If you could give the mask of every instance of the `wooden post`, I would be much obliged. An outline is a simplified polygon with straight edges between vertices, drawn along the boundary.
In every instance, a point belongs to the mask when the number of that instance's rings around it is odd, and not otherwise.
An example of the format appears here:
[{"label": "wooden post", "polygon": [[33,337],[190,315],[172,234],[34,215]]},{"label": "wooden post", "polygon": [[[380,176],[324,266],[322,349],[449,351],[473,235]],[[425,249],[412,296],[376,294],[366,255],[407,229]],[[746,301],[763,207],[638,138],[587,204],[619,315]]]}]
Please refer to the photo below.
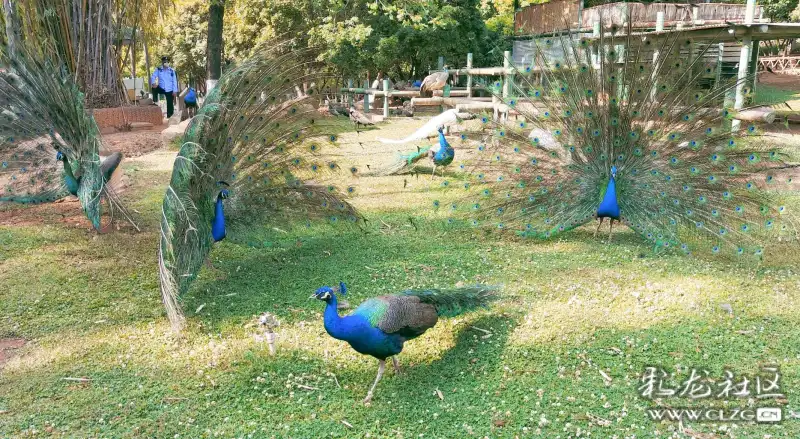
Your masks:
[{"label": "wooden post", "polygon": [[[657,83],[657,74],[659,70],[658,65],[660,56],[660,52],[657,48],[653,53],[653,69],[651,78],[653,83],[653,86],[651,92],[651,100],[655,100],[658,88]],[[664,30],[665,15],[663,11],[658,11],[656,19],[656,31],[660,32]]]},{"label": "wooden post", "polygon": [[[594,21],[592,31],[592,37],[597,38],[600,36],[601,24],[599,20]],[[592,63],[595,68],[599,68],[599,55],[596,50],[589,48],[592,50],[591,59]]]},{"label": "wooden post", "polygon": [[755,94],[757,79],[758,63],[760,43],[760,40],[755,40],[752,42],[751,55],[748,75],[752,78],[750,94]]},{"label": "wooden post", "polygon": [[467,82],[466,86],[467,92],[467,97],[472,97],[472,81],[473,79],[471,73],[469,73],[469,69],[471,69],[473,64],[473,54],[468,52],[467,57],[467,67],[468,71],[467,76]]},{"label": "wooden post", "polygon": [[[370,96],[368,93],[364,93],[364,107],[363,109],[365,114],[369,113],[370,111]],[[364,90],[369,89],[370,85],[369,83],[369,79],[365,79],[364,84],[364,88],[366,89]]]},{"label": "wooden post", "polygon": [[[353,93],[349,92],[348,93],[348,100],[349,108],[351,108],[354,106],[353,97]],[[351,89],[353,88],[353,81],[352,79],[348,79],[348,88]]]},{"label": "wooden post", "polygon": [[[741,48],[734,106],[735,111],[744,107],[744,90],[749,69],[750,53],[750,47],[752,44],[752,38],[747,36],[742,39],[742,44]],[[745,24],[753,24],[755,9],[755,0],[747,0],[745,19]],[[741,123],[739,119],[734,119],[731,125],[732,132],[738,131]]]},{"label": "wooden post", "polygon": [[438,59],[438,70],[442,70],[444,66],[444,58],[443,56],[439,56]]},{"label": "wooden post", "polygon": [[714,87],[716,88],[719,84],[721,80],[722,70],[723,54],[724,56],[725,45],[722,41],[718,45],[717,68],[716,74],[715,83]]},{"label": "wooden post", "polygon": [[384,101],[383,104],[383,112],[384,118],[388,118],[389,114],[389,79],[387,78],[383,80]]},{"label": "wooden post", "polygon": [[582,27],[582,20],[583,4],[583,0],[578,0],[578,9],[577,16],[578,14],[577,21],[577,29],[581,29]]},{"label": "wooden post", "polygon": [[692,26],[698,25],[697,24],[699,20],[699,7],[695,6],[692,6]]},{"label": "wooden post", "polygon": [[511,98],[512,90],[512,84],[514,75],[507,72],[511,67],[511,51],[504,51],[504,59],[503,63],[504,71],[503,77],[504,79],[503,90],[502,94],[505,101]]}]

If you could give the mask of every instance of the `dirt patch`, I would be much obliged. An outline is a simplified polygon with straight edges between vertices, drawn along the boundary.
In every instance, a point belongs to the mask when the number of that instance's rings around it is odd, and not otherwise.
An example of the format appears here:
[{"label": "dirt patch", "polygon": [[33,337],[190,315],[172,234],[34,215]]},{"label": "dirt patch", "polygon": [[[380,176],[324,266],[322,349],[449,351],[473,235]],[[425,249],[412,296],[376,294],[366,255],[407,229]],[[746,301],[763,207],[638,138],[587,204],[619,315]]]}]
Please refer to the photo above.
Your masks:
[{"label": "dirt patch", "polygon": [[772,74],[767,72],[759,73],[758,80],[759,84],[765,84],[787,90],[800,91],[800,76],[796,75],[776,74]]},{"label": "dirt patch", "polygon": [[141,130],[126,132],[121,132],[105,135],[103,137],[103,141],[108,153],[115,152],[121,152],[125,158],[137,157],[162,147],[161,132],[166,127],[162,126],[158,126],[148,130]]},{"label": "dirt patch", "polygon": [[15,350],[20,348],[24,346],[27,340],[20,338],[5,338],[0,340],[0,366],[3,366],[13,355]]},{"label": "dirt patch", "polygon": [[[77,197],[71,196],[55,202],[35,205],[8,204],[0,206],[0,226],[37,226],[61,224],[70,229],[77,229],[89,231],[93,231],[93,226],[83,212]],[[115,224],[113,230],[133,230],[133,227],[122,217],[118,215],[114,216]],[[108,214],[108,208],[104,201],[101,224],[104,228],[111,219]]]}]

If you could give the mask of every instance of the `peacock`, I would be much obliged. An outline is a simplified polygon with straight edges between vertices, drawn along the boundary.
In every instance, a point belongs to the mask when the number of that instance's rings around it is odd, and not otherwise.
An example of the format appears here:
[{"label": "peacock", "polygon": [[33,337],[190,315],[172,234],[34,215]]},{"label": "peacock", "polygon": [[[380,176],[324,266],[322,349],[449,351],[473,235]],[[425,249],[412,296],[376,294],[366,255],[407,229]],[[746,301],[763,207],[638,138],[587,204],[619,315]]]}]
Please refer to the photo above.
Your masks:
[{"label": "peacock", "polygon": [[0,76],[0,186],[0,202],[35,204],[56,201],[71,194],[78,197],[85,213],[96,230],[101,230],[101,199],[105,197],[112,212],[121,212],[136,227],[131,218],[120,202],[111,181],[123,157],[118,152],[101,159],[100,153],[102,146],[98,127],[91,116],[86,113],[83,96],[66,70],[56,62],[19,42],[13,55],[4,47],[0,60],[3,66]]},{"label": "peacock", "polygon": [[361,216],[345,198],[355,190],[354,186],[338,187],[330,181],[358,175],[356,166],[343,166],[321,152],[338,143],[339,133],[349,129],[347,120],[321,116],[317,110],[324,99],[324,91],[335,84],[334,73],[318,60],[319,51],[312,48],[296,49],[292,40],[271,42],[250,58],[224,74],[184,133],[180,150],[175,160],[171,179],[163,201],[159,258],[161,292],[168,317],[177,331],[185,323],[179,300],[195,278],[215,243],[225,240],[252,245],[260,240],[258,234],[267,224],[284,230],[295,225],[312,227],[312,220],[360,227]]},{"label": "peacock", "polygon": [[420,148],[418,147],[416,152],[406,154],[402,154],[390,165],[382,169],[373,172],[372,175],[394,175],[411,168],[418,162],[425,157],[429,158],[433,166],[431,177],[432,180],[438,165],[443,168],[452,163],[455,156],[455,150],[448,142],[444,134],[444,127],[439,125],[438,130],[438,143],[431,146]]},{"label": "peacock", "polygon": [[424,78],[420,86],[419,95],[422,96],[432,96],[432,92],[435,90],[443,90],[449,79],[448,65],[444,65],[442,71],[430,74]]},{"label": "peacock", "polygon": [[321,287],[310,297],[327,302],[324,314],[324,326],[327,333],[337,339],[345,341],[359,353],[372,356],[378,360],[378,374],[363,402],[367,403],[371,401],[374,391],[384,372],[386,359],[391,357],[395,372],[399,373],[399,364],[396,356],[402,351],[404,343],[421,335],[431,328],[435,326],[440,316],[452,317],[487,305],[497,298],[496,288],[481,286],[441,290],[436,289],[408,290],[396,294],[379,296],[362,302],[351,314],[343,317],[338,314],[336,293],[344,295],[347,291],[345,284],[341,282],[337,288],[326,286]]},{"label": "peacock", "polygon": [[362,113],[358,111],[354,108],[350,108],[349,113],[350,120],[352,121],[357,130],[361,126],[370,126],[375,124]]},{"label": "peacock", "polygon": [[679,31],[650,37],[603,29],[597,39],[584,38],[571,33],[539,39],[534,46],[531,64],[514,68],[514,85],[501,94],[502,83],[495,83],[494,94],[517,120],[482,116],[480,126],[466,134],[475,145],[461,165],[470,177],[456,184],[446,181],[442,185],[460,192],[446,203],[435,199],[434,208],[446,211],[449,222],[514,232],[524,237],[551,238],[590,222],[609,220],[609,242],[615,221],[628,226],[652,244],[658,252],[670,248],[685,252],[762,256],[766,241],[797,238],[797,220],[785,204],[798,166],[789,162],[791,157],[753,123],[731,119],[742,114],[731,109],[736,88],[748,95],[747,80],[713,81],[717,68],[705,62],[713,45],[696,43]]}]

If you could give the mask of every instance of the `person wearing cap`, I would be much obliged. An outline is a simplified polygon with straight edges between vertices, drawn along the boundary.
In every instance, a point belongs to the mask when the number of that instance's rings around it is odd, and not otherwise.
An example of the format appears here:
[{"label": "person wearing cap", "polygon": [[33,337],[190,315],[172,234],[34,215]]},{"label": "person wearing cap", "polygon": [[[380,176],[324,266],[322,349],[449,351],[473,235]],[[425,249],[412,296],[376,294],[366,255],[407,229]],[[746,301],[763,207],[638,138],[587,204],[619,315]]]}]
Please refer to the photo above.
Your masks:
[{"label": "person wearing cap", "polygon": [[153,97],[153,101],[157,103],[159,94],[164,95],[167,105],[167,118],[171,117],[174,112],[174,99],[177,93],[178,87],[176,73],[169,65],[169,58],[165,56],[161,58],[162,65],[155,69],[150,79],[151,86]]}]

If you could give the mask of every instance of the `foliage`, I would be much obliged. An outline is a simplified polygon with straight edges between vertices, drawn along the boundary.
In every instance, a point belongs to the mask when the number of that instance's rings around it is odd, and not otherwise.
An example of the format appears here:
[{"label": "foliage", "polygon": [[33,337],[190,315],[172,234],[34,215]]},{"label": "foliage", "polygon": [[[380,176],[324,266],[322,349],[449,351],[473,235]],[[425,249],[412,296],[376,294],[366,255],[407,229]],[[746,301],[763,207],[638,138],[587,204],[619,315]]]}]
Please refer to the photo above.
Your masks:
[{"label": "foliage", "polygon": [[172,60],[172,65],[182,82],[188,82],[196,86],[204,83],[206,76],[206,45],[208,29],[208,2],[204,0],[179,0],[165,22],[164,33],[165,37],[159,41],[157,53],[151,55],[155,62],[154,66],[159,65],[161,56],[169,56]]},{"label": "foliage", "polygon": [[[342,77],[358,78],[384,70],[393,79],[420,78],[437,66],[438,57],[442,55],[451,66],[464,67],[467,53],[473,51],[475,66],[492,65],[502,62],[501,53],[511,45],[508,38],[511,34],[515,2],[511,0],[406,0],[394,2],[363,0],[344,1],[310,0],[278,0],[265,2],[261,0],[233,0],[226,5],[224,37],[226,58],[238,61],[250,56],[257,47],[274,35],[295,35],[300,45],[314,44],[323,47],[323,56],[335,66]],[[177,9],[185,12],[170,15],[167,21],[168,45],[183,46],[184,60],[175,63],[184,73],[191,64],[204,65],[204,47],[188,51],[186,47],[205,43],[184,37],[173,38],[180,26],[204,29],[202,22],[186,24],[185,6],[200,3],[195,0],[179,0]],[[188,63],[190,54],[202,58]]]},{"label": "foliage", "polygon": [[799,6],[798,0],[762,0],[758,3],[764,7],[764,15],[773,22],[786,22],[792,19],[791,15],[795,9]]}]

